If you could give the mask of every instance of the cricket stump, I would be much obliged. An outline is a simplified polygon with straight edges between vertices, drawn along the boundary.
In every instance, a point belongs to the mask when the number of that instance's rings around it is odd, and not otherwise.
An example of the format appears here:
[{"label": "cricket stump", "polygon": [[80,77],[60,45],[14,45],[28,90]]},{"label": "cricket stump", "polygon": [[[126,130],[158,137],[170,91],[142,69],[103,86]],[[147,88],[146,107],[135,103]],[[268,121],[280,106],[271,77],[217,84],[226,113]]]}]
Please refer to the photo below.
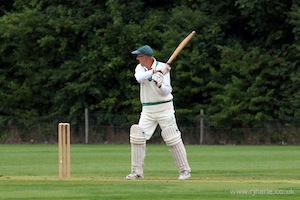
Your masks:
[{"label": "cricket stump", "polygon": [[59,123],[58,126],[58,137],[59,157],[59,178],[61,179],[65,179],[70,177],[70,124],[68,123]]}]

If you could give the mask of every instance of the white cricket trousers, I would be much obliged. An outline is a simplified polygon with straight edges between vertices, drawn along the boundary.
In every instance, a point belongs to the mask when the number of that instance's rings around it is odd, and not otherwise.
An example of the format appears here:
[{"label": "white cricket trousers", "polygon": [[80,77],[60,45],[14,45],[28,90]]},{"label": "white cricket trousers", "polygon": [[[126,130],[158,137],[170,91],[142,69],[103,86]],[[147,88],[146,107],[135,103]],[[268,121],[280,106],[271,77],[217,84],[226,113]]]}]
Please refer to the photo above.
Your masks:
[{"label": "white cricket trousers", "polygon": [[151,113],[142,112],[139,121],[139,125],[143,130],[145,133],[146,139],[149,140],[152,136],[158,124],[160,126],[161,130],[163,130],[168,127],[172,126],[178,129],[176,120],[175,116],[174,112],[175,113],[174,109],[169,109],[171,110],[166,110],[161,112]]}]

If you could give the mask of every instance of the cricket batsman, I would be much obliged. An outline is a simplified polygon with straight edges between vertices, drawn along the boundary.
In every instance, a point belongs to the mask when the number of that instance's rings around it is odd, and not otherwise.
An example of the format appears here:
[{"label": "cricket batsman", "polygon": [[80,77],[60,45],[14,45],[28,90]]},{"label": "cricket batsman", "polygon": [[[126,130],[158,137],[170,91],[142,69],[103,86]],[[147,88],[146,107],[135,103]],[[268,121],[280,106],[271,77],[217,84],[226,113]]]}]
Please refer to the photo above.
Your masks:
[{"label": "cricket batsman", "polygon": [[191,178],[191,169],[188,162],[186,150],[181,137],[181,133],[177,125],[173,103],[173,99],[171,81],[169,72],[171,68],[169,64],[157,61],[153,56],[153,51],[151,47],[147,45],[143,45],[131,53],[136,56],[136,60],[140,63],[136,66],[134,75],[140,86],[140,99],[142,107],[140,118],[138,124],[131,125],[130,132],[131,154],[131,173],[125,177],[129,180],[143,179],[144,177],[143,168],[146,151],[146,141],[151,138],[157,126],[159,125],[161,129],[161,136],[168,147],[172,155],[179,172],[178,180],[186,180]]}]

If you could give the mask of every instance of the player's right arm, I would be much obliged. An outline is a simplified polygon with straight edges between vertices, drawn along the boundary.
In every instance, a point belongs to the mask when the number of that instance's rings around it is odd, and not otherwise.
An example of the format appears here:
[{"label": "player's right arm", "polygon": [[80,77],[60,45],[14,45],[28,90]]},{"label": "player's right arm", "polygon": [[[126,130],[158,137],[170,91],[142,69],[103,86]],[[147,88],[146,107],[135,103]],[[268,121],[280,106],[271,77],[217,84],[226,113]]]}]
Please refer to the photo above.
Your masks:
[{"label": "player's right arm", "polygon": [[153,70],[147,70],[147,69],[143,67],[139,64],[136,68],[135,70],[135,74],[134,75],[137,81],[137,82],[141,83],[151,78],[153,73]]}]

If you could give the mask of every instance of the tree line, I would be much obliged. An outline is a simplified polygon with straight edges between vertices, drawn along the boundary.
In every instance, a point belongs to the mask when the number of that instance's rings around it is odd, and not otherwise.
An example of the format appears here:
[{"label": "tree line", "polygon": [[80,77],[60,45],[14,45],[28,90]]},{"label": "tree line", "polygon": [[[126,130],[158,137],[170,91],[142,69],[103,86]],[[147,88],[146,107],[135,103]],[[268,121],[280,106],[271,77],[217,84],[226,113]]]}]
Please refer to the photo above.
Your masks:
[{"label": "tree line", "polygon": [[197,33],[172,64],[171,75],[176,112],[183,115],[198,114],[202,108],[209,117],[210,126],[224,128],[247,127],[258,127],[267,121],[276,119],[289,124],[300,120],[300,2],[295,0],[196,0],[192,1],[186,0],[108,0],[104,1],[88,0],[84,1],[78,0],[67,1],[55,0],[14,0],[12,1],[0,1],[0,108],[1,124],[10,124],[15,117],[67,116],[71,123],[76,124],[81,123],[83,110],[87,108],[92,112],[98,112],[124,115],[129,114],[140,114],[139,87],[133,76],[137,62],[130,52],[142,44],[149,44],[154,50],[154,56],[161,61],[167,60],[181,40],[194,29]]}]

